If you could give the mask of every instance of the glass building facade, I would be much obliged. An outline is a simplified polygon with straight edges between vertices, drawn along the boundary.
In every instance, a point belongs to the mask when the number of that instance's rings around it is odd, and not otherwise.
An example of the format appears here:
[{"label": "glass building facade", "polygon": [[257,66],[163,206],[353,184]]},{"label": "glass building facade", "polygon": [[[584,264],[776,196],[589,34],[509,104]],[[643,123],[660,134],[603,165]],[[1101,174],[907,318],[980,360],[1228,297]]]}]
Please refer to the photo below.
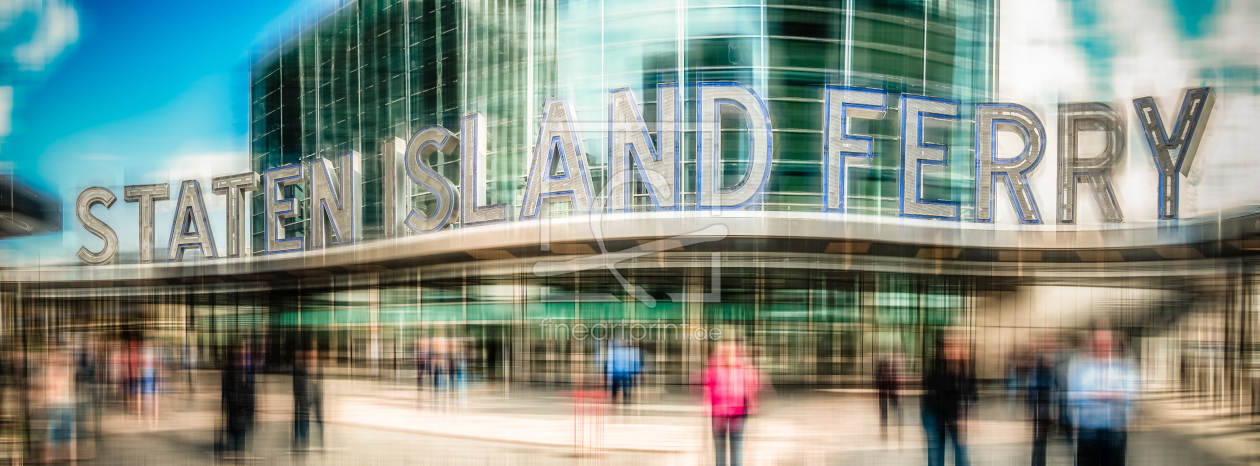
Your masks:
[{"label": "glass building facade", "polygon": [[[352,149],[362,154],[365,240],[382,239],[382,141],[435,124],[458,132],[460,116],[477,112],[486,116],[488,143],[485,204],[506,204],[510,222],[518,215],[544,101],[564,98],[574,110],[598,205],[604,205],[608,91],[630,87],[654,132],[658,84],[679,83],[684,104],[681,169],[682,210],[695,209],[696,82],[733,81],[749,85],[768,105],[774,140],[770,181],[749,210],[817,213],[823,204],[823,86],[845,85],[888,90],[888,118],[863,123],[855,131],[874,135],[875,153],[899,152],[896,101],[901,92],[962,101],[962,122],[928,136],[964,149],[971,143],[967,103],[989,100],[995,86],[995,0],[939,1],[642,1],[632,2],[360,0],[314,11],[279,29],[258,53],[251,69],[251,167],[255,172],[321,157],[339,163],[338,156]],[[706,259],[678,264],[657,258],[632,260],[621,274],[655,298],[651,303],[635,298],[605,269],[548,277],[496,266],[495,256],[453,272],[435,272],[432,267],[325,280],[245,298],[266,326],[314,330],[334,354],[351,359],[405,353],[417,338],[436,335],[469,337],[486,349],[496,344],[527,380],[569,383],[583,361],[594,357],[603,338],[573,339],[574,327],[648,331],[644,344],[660,382],[679,383],[703,360],[704,346],[680,335],[719,328],[730,338],[750,338],[765,349],[769,369],[782,381],[839,383],[870,374],[863,355],[894,347],[916,355],[933,327],[967,324],[975,294],[998,287],[989,280],[964,277],[759,267],[779,246],[762,243],[754,259],[711,270]],[[848,211],[859,214],[897,215],[897,158],[879,156],[870,169],[855,169],[850,177]],[[925,176],[925,198],[968,200],[971,194],[971,151],[954,149],[947,170]],[[747,166],[743,121],[723,121],[723,178],[736,184]],[[431,165],[455,185],[459,185],[459,156],[437,154]],[[253,196],[253,255],[263,253],[263,199]],[[309,235],[309,211],[303,210],[286,224],[286,237]],[[414,185],[410,197],[415,209],[432,213],[437,200]],[[636,182],[631,210],[652,210],[645,186]],[[309,210],[305,185],[283,188]],[[573,254],[596,252],[579,244],[554,246]],[[570,215],[562,203],[548,210],[551,219]],[[686,293],[712,295],[698,302],[672,298]],[[717,246],[717,251],[739,254],[736,246]]]},{"label": "glass building facade", "polygon": [[[321,157],[334,161],[347,150],[359,151],[364,161],[364,214],[367,239],[381,237],[381,140],[396,137],[406,140],[421,127],[439,125],[458,132],[460,116],[473,113],[486,115],[488,136],[486,204],[508,204],[508,212],[518,214],[544,101],[553,98],[566,99],[575,111],[588,165],[601,206],[606,164],[608,91],[632,88],[648,121],[656,112],[656,85],[677,82],[683,90],[682,199],[684,210],[695,206],[695,88],[696,82],[733,81],[749,85],[766,101],[775,133],[771,182],[752,209],[771,211],[819,211],[822,205],[823,85],[846,85],[889,90],[890,111],[886,119],[860,123],[856,131],[875,135],[875,153],[893,154],[898,152],[896,101],[901,92],[962,101],[963,123],[929,136],[963,149],[970,146],[967,104],[989,100],[995,83],[994,1],[778,1],[710,2],[411,1],[365,0],[345,3],[330,11],[320,10],[275,34],[252,66],[251,169],[258,171]],[[850,184],[849,212],[883,215],[897,214],[896,157],[877,157],[874,167],[854,170]],[[954,149],[947,170],[926,173],[924,198],[951,199],[970,205],[971,152]],[[741,121],[723,123],[724,177],[733,185],[747,169]],[[262,198],[254,197],[252,230],[255,255],[263,249]],[[437,171],[458,185],[459,162],[454,155],[432,162]],[[431,213],[435,203],[432,194],[413,186],[413,205]],[[310,229],[303,211],[286,226],[287,236],[304,236]],[[641,185],[632,202],[639,211],[653,208]],[[290,194],[302,201],[307,194],[300,186]],[[559,207],[551,215],[566,215]]]}]

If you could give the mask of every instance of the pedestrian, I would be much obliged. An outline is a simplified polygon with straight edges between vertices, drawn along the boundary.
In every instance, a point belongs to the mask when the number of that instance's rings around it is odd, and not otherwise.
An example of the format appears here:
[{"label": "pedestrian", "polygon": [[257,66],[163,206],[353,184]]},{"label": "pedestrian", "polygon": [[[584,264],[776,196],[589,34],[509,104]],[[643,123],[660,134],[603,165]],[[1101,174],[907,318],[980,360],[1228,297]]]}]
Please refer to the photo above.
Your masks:
[{"label": "pedestrian", "polygon": [[325,447],[323,404],[322,368],[320,362],[318,344],[313,342],[307,356],[306,367],[308,382],[308,394],[310,398],[309,415],[318,430],[317,442],[321,448]]},{"label": "pedestrian", "polygon": [[294,451],[305,451],[309,445],[310,414],[313,403],[313,394],[308,351],[298,351],[294,360],[292,377],[294,406],[293,447]]},{"label": "pedestrian", "polygon": [[102,376],[100,366],[100,360],[101,346],[92,337],[87,337],[80,344],[76,358],[76,375],[75,379],[76,393],[77,432],[80,440],[92,438],[94,448],[100,439],[101,407],[100,385],[98,381]]},{"label": "pedestrian", "polygon": [[887,438],[887,429],[890,407],[896,414],[896,418],[900,419],[899,393],[900,387],[900,373],[897,362],[892,353],[887,351],[879,360],[876,365],[875,382],[879,406],[881,431],[882,437]]},{"label": "pedestrian", "polygon": [[430,353],[429,346],[426,339],[418,339],[416,343],[415,356],[417,389],[424,389],[425,379],[430,370]]},{"label": "pedestrian", "polygon": [[250,353],[244,344],[237,349],[231,350],[222,374],[222,397],[225,426],[224,450],[235,456],[241,455],[246,449],[246,442],[254,420],[254,390],[251,369]]},{"label": "pedestrian", "polygon": [[196,386],[194,379],[194,372],[196,368],[196,348],[190,343],[186,342],[181,346],[180,364],[185,376],[187,391],[190,394],[195,394]]},{"label": "pedestrian", "polygon": [[223,421],[220,439],[216,443],[216,448],[226,455],[230,452],[235,452],[238,444],[238,428],[240,421],[238,417],[238,395],[236,391],[238,387],[236,380],[237,366],[239,358],[234,348],[226,349],[220,369],[221,383],[221,416]]},{"label": "pedestrian", "polygon": [[129,400],[130,391],[129,368],[128,360],[124,344],[115,340],[110,346],[111,362],[110,367],[111,403],[125,407]]},{"label": "pedestrian", "polygon": [[445,407],[446,403],[444,403],[445,392],[448,385],[449,369],[448,367],[449,359],[446,354],[446,343],[444,339],[439,337],[430,339],[430,354],[429,367],[433,393],[433,401],[435,409],[440,409]]},{"label": "pedestrian", "polygon": [[1061,347],[1054,354],[1054,382],[1051,393],[1051,397],[1056,408],[1055,427],[1059,434],[1065,438],[1068,443],[1072,443],[1074,438],[1071,403],[1069,395],[1069,388],[1068,384],[1073,353],[1070,349]]},{"label": "pedestrian", "polygon": [[140,349],[138,340],[131,340],[127,346],[127,373],[128,381],[127,394],[134,404],[138,415],[140,415],[142,407],[140,405],[141,398],[140,375]]},{"label": "pedestrian", "polygon": [[502,350],[501,342],[496,339],[489,339],[484,341],[485,353],[486,357],[485,364],[485,377],[487,381],[498,380],[498,368],[501,350]]},{"label": "pedestrian", "polygon": [[451,365],[454,369],[454,374],[453,384],[459,407],[464,407],[467,403],[468,367],[468,358],[472,348],[470,341],[461,340],[457,340]]},{"label": "pedestrian", "polygon": [[607,353],[606,369],[608,380],[610,402],[615,402],[619,392],[623,403],[629,403],[632,399],[631,394],[641,365],[639,350],[633,344],[619,340],[611,340],[608,346]]},{"label": "pedestrian", "polygon": [[928,466],[944,466],[946,442],[952,440],[954,447],[954,465],[965,466],[969,464],[967,453],[965,435],[966,422],[969,409],[976,399],[974,368],[970,361],[968,344],[961,335],[951,335],[947,338],[938,334],[935,350],[927,367],[923,382],[925,393],[921,400],[921,412],[928,448]]},{"label": "pedestrian", "polygon": [[[742,446],[743,432],[749,415],[755,413],[758,393],[760,389],[760,376],[744,358],[740,345],[733,343],[720,343],[711,356],[704,378],[705,400],[712,422],[716,460],[717,466],[726,466],[728,457],[730,466],[739,466],[742,462]],[[728,445],[730,450],[729,456],[727,452]]]},{"label": "pedestrian", "polygon": [[1077,466],[1124,466],[1127,444],[1127,431],[1132,399],[1138,387],[1137,376],[1132,364],[1119,353],[1113,340],[1113,334],[1103,323],[1093,332],[1090,350],[1078,356],[1072,363],[1068,384],[1071,398],[1075,411],[1074,419],[1077,427]]},{"label": "pedestrian", "polygon": [[64,458],[71,462],[77,461],[74,440],[75,411],[74,396],[74,368],[69,355],[59,350],[55,350],[48,353],[42,382],[44,395],[48,416],[48,442],[44,457],[49,461],[55,461]]},{"label": "pedestrian", "polygon": [[1048,345],[1034,356],[1034,360],[1029,379],[1027,401],[1028,406],[1032,420],[1034,433],[1032,459],[1032,466],[1042,466],[1046,465],[1047,446],[1050,430],[1053,426],[1052,411],[1052,391],[1056,384],[1055,378],[1057,373],[1054,354]]},{"label": "pedestrian", "polygon": [[140,350],[140,361],[137,400],[139,419],[143,420],[145,408],[147,405],[150,411],[149,428],[154,427],[159,417],[158,371],[160,366],[156,348],[146,342]]}]

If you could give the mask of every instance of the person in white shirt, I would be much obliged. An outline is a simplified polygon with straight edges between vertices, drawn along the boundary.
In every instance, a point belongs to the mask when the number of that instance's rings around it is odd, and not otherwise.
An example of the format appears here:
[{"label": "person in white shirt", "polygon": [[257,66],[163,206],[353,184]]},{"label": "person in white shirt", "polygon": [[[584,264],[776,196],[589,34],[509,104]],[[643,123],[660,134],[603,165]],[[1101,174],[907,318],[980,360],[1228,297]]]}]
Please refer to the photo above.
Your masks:
[{"label": "person in white shirt", "polygon": [[1077,464],[1082,466],[1095,465],[1124,466],[1127,443],[1127,430],[1131,414],[1131,404],[1138,387],[1137,375],[1131,362],[1121,356],[1113,340],[1113,333],[1103,326],[1093,332],[1090,351],[1080,355],[1073,361],[1069,374],[1069,396],[1072,403],[1077,431]]}]

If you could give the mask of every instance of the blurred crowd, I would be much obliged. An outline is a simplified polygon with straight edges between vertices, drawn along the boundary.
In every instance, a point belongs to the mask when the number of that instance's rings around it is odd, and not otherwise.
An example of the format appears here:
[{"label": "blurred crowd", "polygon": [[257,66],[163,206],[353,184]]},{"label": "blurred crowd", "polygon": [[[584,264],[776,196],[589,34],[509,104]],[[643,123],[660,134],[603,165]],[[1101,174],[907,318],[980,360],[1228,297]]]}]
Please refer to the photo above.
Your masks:
[{"label": "blurred crowd", "polygon": [[[247,338],[215,350],[214,364],[199,364],[197,348],[141,338],[110,338],[78,333],[41,349],[5,351],[0,361],[0,436],[17,457],[71,461],[91,457],[102,434],[102,419],[128,417],[150,429],[162,421],[162,396],[174,393],[193,395],[207,387],[197,378],[218,376],[220,407],[214,442],[216,452],[226,458],[247,456],[258,425],[258,377],[264,373],[287,375],[292,384],[292,447],[302,452],[324,446],[326,357],[315,340],[301,340],[283,357],[266,357],[265,344]],[[1073,442],[1077,465],[1123,465],[1138,383],[1137,367],[1120,342],[1124,339],[1101,323],[1070,342],[1050,331],[1008,355],[1003,397],[985,397],[1022,403],[1032,429],[1032,465],[1045,465],[1050,441]],[[903,354],[890,347],[873,356],[871,382],[884,438],[890,425],[902,429],[907,397],[916,396],[928,465],[968,465],[968,435],[982,392],[973,357],[974,345],[967,328],[934,330],[920,356]],[[769,374],[761,369],[760,348],[738,339],[708,343],[704,367],[690,376],[696,399],[708,418],[715,464],[741,465],[745,431],[757,414],[761,398],[773,392]],[[413,341],[415,387],[424,410],[455,411],[467,403],[468,386],[497,378],[500,353],[470,338],[430,337]],[[631,405],[652,357],[635,341],[610,339],[599,345],[587,378],[577,378],[586,399],[615,406]],[[484,364],[471,365],[475,352]]]},{"label": "blurred crowd", "polygon": [[101,437],[101,421],[106,411],[132,417],[138,422],[153,426],[160,420],[162,393],[172,390],[171,383],[181,383],[181,389],[192,391],[196,388],[191,378],[180,381],[168,380],[168,374],[188,373],[193,364],[193,353],[139,339],[107,339],[89,334],[75,334],[41,348],[23,349],[11,346],[0,359],[0,433],[7,454],[11,457],[52,460],[74,460],[91,455]]},{"label": "blurred crowd", "polygon": [[[1048,445],[1052,437],[1074,444],[1075,465],[1126,465],[1127,436],[1138,391],[1137,366],[1121,347],[1114,333],[1101,322],[1074,347],[1067,345],[1054,333],[1046,333],[1042,339],[1010,354],[1004,387],[1007,400],[1024,402],[1026,416],[1032,431],[1032,465],[1046,465]],[[927,465],[932,466],[944,465],[949,456],[959,466],[970,464],[968,453],[968,425],[974,420],[980,395],[972,356],[973,346],[965,330],[938,333],[933,351],[924,358],[920,381],[919,411],[926,441]],[[901,418],[900,399],[909,380],[903,374],[905,359],[894,351],[887,351],[879,356],[874,377],[882,428],[886,431],[888,424]]]}]

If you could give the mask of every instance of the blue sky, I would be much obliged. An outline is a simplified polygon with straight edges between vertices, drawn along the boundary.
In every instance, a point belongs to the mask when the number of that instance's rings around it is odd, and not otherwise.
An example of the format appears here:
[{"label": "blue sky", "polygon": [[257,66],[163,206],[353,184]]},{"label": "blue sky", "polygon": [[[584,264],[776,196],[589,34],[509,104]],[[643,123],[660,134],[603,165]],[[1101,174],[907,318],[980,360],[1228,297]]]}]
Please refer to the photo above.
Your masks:
[{"label": "blue sky", "polygon": [[[119,233],[123,251],[134,250],[138,206],[121,201],[121,185],[171,182],[173,192],[180,178],[167,178],[164,174],[196,177],[205,185],[225,165],[246,168],[248,120],[248,54],[251,44],[296,2],[228,0],[198,2],[81,0],[70,2],[48,0],[77,10],[78,40],[64,50],[42,71],[7,77],[16,82],[11,134],[0,144],[0,159],[13,163],[20,177],[61,197],[65,233],[5,242],[11,251],[42,255],[41,263],[72,261],[80,243],[97,250],[100,240],[79,231],[69,204],[81,189],[95,184],[112,189],[120,199],[110,210],[94,210]],[[216,171],[200,174],[197,165],[212,165]],[[158,210],[158,225],[170,216]],[[159,246],[166,243],[159,225]]]}]

